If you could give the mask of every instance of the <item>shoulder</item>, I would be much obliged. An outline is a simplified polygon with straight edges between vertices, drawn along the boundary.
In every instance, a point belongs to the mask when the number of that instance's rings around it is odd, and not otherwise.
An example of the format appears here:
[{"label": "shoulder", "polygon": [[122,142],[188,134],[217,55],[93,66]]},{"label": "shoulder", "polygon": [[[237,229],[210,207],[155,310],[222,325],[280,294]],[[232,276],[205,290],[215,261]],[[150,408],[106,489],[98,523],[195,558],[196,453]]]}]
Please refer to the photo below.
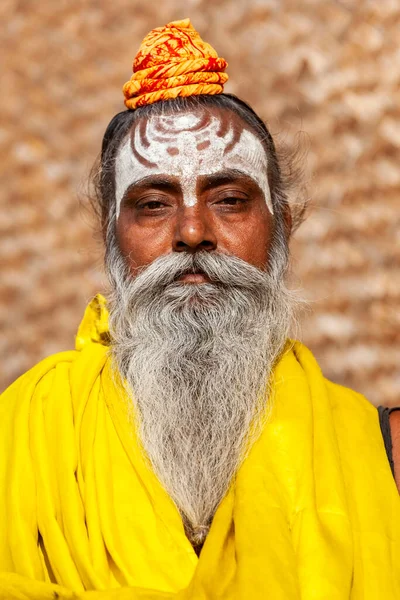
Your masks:
[{"label": "shoulder", "polygon": [[359,417],[357,419],[369,419],[373,418],[379,424],[379,420],[378,411],[376,407],[361,394],[352,389],[343,386],[335,383],[325,378],[325,383],[329,396],[332,409],[334,413],[342,413],[345,418]]},{"label": "shoulder", "polygon": [[75,350],[57,353],[44,359],[14,382],[1,396],[0,409],[8,406],[20,398],[28,398],[39,392],[47,393],[51,390],[55,391],[81,389],[85,389],[88,385],[92,384],[102,369],[108,354],[109,337],[108,332],[108,314],[105,297],[98,293],[87,306],[75,339]]},{"label": "shoulder", "polygon": [[360,448],[368,444],[381,452],[384,447],[379,420],[378,409],[361,394],[351,389],[335,383],[324,377],[318,364],[311,351],[301,343],[295,341],[292,346],[293,354],[302,371],[306,377],[309,392],[313,397],[314,411],[324,412],[326,418],[331,419],[339,445],[344,445],[358,453]]},{"label": "shoulder", "polygon": [[[348,474],[350,481],[360,476],[362,470],[364,479],[368,479],[368,489],[372,489],[375,484],[380,481],[380,486],[387,486],[389,481],[392,481],[393,469],[381,426],[381,422],[378,409],[361,394],[353,390],[337,384],[325,379],[326,387],[328,391],[332,414],[333,423],[336,433],[339,453],[347,458],[343,467],[344,472]],[[400,481],[396,478],[398,487]],[[390,484],[388,489],[392,489]]]},{"label": "shoulder", "polygon": [[80,350],[75,350],[57,353],[46,358],[22,375],[0,395],[0,415],[4,415],[15,407],[31,401],[34,396],[40,395],[44,397],[52,393],[61,393],[78,389],[90,382],[93,383],[101,371],[107,358],[107,348],[99,344],[88,344]]},{"label": "shoulder", "polygon": [[[21,376],[5,390],[1,396],[2,400],[6,397],[8,398],[17,396],[30,390],[33,392],[36,387],[41,383],[44,385],[51,380],[58,365],[69,365],[73,363],[79,353],[76,351],[65,351],[49,356],[41,361]],[[4,405],[4,401],[0,404]]]},{"label": "shoulder", "polygon": [[328,392],[334,427],[336,431],[339,446],[349,448],[355,458],[363,455],[365,458],[369,456],[380,457],[385,466],[389,466],[380,424],[378,409],[361,394],[353,390],[325,379],[326,388]]},{"label": "shoulder", "polygon": [[292,343],[293,352],[303,369],[309,374],[316,376],[323,381],[323,386],[327,393],[332,411],[344,413],[347,416],[362,415],[368,418],[372,417],[378,420],[378,413],[376,408],[361,394],[350,388],[340,385],[329,380],[322,374],[321,369],[316,359],[310,350],[300,342],[296,341]]}]

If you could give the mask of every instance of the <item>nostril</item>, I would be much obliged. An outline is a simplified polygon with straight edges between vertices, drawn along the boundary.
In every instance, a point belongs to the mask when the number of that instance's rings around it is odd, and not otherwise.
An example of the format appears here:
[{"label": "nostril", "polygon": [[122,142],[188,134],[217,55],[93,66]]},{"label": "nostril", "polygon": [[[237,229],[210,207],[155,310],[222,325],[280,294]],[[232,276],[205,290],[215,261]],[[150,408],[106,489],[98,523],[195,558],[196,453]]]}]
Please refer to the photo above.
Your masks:
[{"label": "nostril", "polygon": [[192,252],[192,253],[200,251],[211,251],[216,249],[216,244],[209,240],[203,240],[199,243],[193,246],[188,244],[181,240],[179,240],[174,243],[174,247],[175,251],[181,251]]},{"label": "nostril", "polygon": [[200,248],[204,250],[211,250],[215,249],[215,245],[212,241],[204,240],[199,244],[199,246]]}]

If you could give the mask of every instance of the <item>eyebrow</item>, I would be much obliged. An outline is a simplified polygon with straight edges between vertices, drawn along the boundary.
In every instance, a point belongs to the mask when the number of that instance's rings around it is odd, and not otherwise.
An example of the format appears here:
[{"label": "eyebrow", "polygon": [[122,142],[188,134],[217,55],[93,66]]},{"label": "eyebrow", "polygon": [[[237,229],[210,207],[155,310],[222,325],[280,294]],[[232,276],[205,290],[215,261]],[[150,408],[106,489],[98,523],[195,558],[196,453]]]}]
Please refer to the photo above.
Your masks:
[{"label": "eyebrow", "polygon": [[[180,192],[181,188],[178,180],[167,175],[149,175],[132,182],[125,191],[121,200],[121,205],[126,199],[132,190],[144,190],[153,188],[165,191]],[[258,183],[247,173],[239,169],[225,169],[225,170],[212,174],[200,175],[198,176],[202,190],[205,191],[214,187],[234,182],[240,179],[244,179],[250,181],[259,187]]]},{"label": "eyebrow", "polygon": [[227,184],[239,179],[245,179],[250,180],[258,186],[257,182],[247,173],[238,169],[228,169],[212,174],[199,176],[199,181],[203,183],[202,188],[206,190],[219,185]]},{"label": "eyebrow", "polygon": [[165,175],[150,175],[137,180],[133,182],[128,186],[123,195],[121,202],[123,202],[131,191],[139,189],[145,190],[153,187],[159,189],[169,191],[175,191],[180,190],[178,182],[171,178]]}]

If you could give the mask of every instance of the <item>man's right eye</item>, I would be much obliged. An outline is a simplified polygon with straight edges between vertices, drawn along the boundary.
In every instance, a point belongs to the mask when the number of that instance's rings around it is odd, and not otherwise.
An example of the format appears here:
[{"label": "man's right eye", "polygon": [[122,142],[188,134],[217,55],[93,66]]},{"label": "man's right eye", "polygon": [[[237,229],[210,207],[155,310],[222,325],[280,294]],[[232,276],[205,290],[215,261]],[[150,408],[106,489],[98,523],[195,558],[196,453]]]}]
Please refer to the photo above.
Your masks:
[{"label": "man's right eye", "polygon": [[154,210],[165,207],[166,205],[165,203],[158,201],[153,200],[151,201],[143,202],[138,204],[137,207],[139,209],[143,209]]}]

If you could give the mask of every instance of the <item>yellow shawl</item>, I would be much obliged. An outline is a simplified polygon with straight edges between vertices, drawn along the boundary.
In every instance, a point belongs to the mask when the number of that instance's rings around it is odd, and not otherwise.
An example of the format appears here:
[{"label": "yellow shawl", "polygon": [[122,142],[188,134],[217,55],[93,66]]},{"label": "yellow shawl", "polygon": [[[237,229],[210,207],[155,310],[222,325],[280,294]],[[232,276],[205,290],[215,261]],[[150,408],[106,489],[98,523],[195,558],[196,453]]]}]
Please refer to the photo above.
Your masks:
[{"label": "yellow shawl", "polygon": [[77,337],[77,350],[58,354],[46,359],[14,383],[0,399],[0,481],[0,598],[9,600],[61,598],[152,600],[170,599],[277,600],[393,600],[400,598],[400,499],[386,457],[375,408],[357,394],[324,379],[312,354],[298,342],[283,356],[274,373],[273,413],[218,509],[199,560],[184,533],[180,515],[142,457],[127,416],[127,401],[122,390],[113,382],[107,348],[107,316],[102,297],[98,297],[89,305]]}]

